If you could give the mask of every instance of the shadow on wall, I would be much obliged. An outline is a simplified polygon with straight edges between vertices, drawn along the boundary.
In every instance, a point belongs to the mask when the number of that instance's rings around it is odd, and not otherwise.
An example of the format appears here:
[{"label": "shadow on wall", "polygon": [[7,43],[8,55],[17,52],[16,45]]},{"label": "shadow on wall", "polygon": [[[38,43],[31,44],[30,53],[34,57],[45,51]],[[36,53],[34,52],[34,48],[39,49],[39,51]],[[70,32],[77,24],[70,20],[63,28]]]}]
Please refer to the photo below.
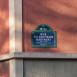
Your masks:
[{"label": "shadow on wall", "polygon": [[9,65],[8,61],[4,62],[0,62],[0,77],[9,77]]},{"label": "shadow on wall", "polygon": [[[77,33],[76,35],[77,31],[77,4],[76,6],[77,2],[76,0],[31,0],[33,1],[27,0],[23,0],[23,31],[24,29],[23,34],[23,39],[24,37],[23,41],[24,40],[23,42],[24,48],[23,48],[25,52],[34,52],[32,51],[39,52],[37,51],[44,52],[46,51],[50,52],[54,52],[69,53],[77,53]],[[50,26],[54,31],[57,31],[57,48],[31,48],[31,31],[32,31],[39,25],[41,24],[46,24]]]},{"label": "shadow on wall", "polygon": [[0,0],[0,54],[8,53],[9,51],[9,12],[8,14],[9,10],[9,6],[8,2],[9,4],[8,0],[7,1],[5,0]]}]

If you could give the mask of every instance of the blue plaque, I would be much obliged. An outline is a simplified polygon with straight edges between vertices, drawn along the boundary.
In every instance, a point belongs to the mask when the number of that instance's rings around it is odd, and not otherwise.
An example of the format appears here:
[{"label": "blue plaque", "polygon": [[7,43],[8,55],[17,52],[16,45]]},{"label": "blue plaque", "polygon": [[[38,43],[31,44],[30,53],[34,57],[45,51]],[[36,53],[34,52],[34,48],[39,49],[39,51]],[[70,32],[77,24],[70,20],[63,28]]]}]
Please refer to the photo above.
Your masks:
[{"label": "blue plaque", "polygon": [[43,25],[39,25],[35,30],[36,31],[32,31],[31,34],[31,47],[56,47],[56,31],[53,31],[48,25],[42,24]]}]

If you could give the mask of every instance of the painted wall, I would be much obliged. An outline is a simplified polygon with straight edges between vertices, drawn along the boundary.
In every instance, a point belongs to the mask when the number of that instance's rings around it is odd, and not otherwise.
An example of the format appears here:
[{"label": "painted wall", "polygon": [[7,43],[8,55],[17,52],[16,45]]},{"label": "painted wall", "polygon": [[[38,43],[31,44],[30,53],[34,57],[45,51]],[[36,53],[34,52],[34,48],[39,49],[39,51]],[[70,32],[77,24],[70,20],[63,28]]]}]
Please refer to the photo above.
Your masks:
[{"label": "painted wall", "polygon": [[0,55],[3,54],[10,52],[9,51],[9,0],[0,0]]},{"label": "painted wall", "polygon": [[1,62],[0,63],[0,77],[9,77],[9,61],[3,61]]},{"label": "painted wall", "polygon": [[[23,0],[23,7],[22,5],[23,9],[23,42],[24,48],[23,46],[24,52],[49,52],[64,53],[77,53],[77,41],[76,43],[77,39],[77,0]],[[50,26],[53,30],[57,32],[57,48],[31,48],[31,31],[35,30],[35,28],[39,25],[41,24],[46,24]]]},{"label": "painted wall", "polygon": [[24,77],[76,77],[77,75],[77,61],[75,60],[44,60],[40,59],[42,60],[24,60]]}]

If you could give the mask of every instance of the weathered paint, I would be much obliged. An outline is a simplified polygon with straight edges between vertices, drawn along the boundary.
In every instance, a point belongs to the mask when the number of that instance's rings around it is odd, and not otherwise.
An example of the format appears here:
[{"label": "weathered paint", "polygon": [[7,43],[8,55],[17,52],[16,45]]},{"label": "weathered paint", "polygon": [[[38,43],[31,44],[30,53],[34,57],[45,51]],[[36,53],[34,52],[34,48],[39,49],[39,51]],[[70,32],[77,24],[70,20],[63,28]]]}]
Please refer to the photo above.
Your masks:
[{"label": "weathered paint", "polygon": [[24,60],[24,77],[77,77],[77,61],[75,60],[45,60],[47,59],[43,60],[42,59],[40,60]]},{"label": "weathered paint", "polygon": [[[77,41],[76,43],[77,39],[77,0],[23,0],[23,5],[22,3],[23,7],[22,5],[23,9],[23,43],[24,47],[23,48],[24,52],[49,52],[64,53],[77,53]],[[39,25],[41,24],[46,24],[50,26],[53,30],[57,32],[57,48],[31,48],[31,31],[35,30],[35,28]]]},{"label": "weathered paint", "polygon": [[9,51],[9,0],[0,0],[0,55],[3,54],[10,52]]},{"label": "weathered paint", "polygon": [[2,61],[4,62],[0,62],[0,77],[9,77],[9,61]]}]

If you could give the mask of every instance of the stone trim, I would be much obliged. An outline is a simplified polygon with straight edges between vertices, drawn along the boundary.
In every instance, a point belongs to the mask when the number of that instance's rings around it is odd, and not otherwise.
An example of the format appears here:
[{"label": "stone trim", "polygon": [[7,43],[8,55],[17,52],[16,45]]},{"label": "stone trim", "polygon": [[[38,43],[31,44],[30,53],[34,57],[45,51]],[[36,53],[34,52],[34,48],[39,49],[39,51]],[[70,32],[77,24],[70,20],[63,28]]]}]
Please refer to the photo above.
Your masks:
[{"label": "stone trim", "polygon": [[15,57],[14,56],[14,52],[22,52],[22,0],[9,0],[9,33],[10,47],[10,52],[11,53],[0,56],[0,60],[6,60],[10,59],[10,77],[23,77],[23,59],[14,59]]},{"label": "stone trim", "polygon": [[10,61],[10,77],[23,77],[23,59],[19,60],[21,59],[13,59],[11,60]]},{"label": "stone trim", "polygon": [[15,52],[22,52],[22,0],[9,0],[9,32],[10,38],[9,36],[10,44],[10,53]]},{"label": "stone trim", "polygon": [[4,60],[15,59],[29,59],[27,58],[32,59],[77,59],[77,53],[36,53],[38,52],[34,53],[28,53],[22,52],[24,53],[18,52],[14,52],[16,53],[12,53],[1,55],[0,57],[0,61]]}]

